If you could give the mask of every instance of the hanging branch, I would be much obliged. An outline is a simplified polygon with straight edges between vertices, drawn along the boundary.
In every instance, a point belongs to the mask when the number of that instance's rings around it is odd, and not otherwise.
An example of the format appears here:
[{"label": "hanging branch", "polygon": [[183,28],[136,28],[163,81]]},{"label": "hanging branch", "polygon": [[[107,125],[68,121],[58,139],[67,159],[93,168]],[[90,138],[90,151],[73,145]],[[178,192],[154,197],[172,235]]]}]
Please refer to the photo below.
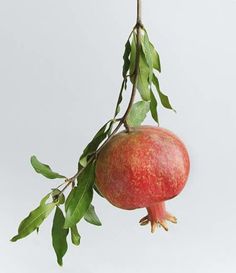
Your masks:
[{"label": "hanging branch", "polygon": [[[137,88],[139,73],[140,54],[141,52],[141,28],[143,28],[142,22],[141,19],[141,0],[137,0],[137,19],[136,24],[133,30],[133,31],[137,30],[136,58],[135,62],[134,79],[131,95],[129,103],[127,108],[123,117],[119,119],[119,123],[107,139],[97,151],[95,151],[88,162],[88,164],[95,160],[103,148],[117,132],[118,132],[122,125],[124,125],[127,131],[130,132],[130,128],[126,120],[130,112],[135,99],[136,92]],[[72,183],[76,180],[79,175],[83,172],[84,168],[82,168],[78,170],[78,171],[74,176],[67,180],[67,185],[63,188],[62,192]]]},{"label": "hanging branch", "polygon": [[[62,259],[67,250],[67,236],[70,231],[71,235],[71,240],[74,245],[80,245],[80,235],[76,226],[83,217],[89,223],[99,226],[101,223],[95,212],[95,210],[91,203],[93,198],[93,190],[100,194],[95,183],[95,176],[96,160],[102,150],[123,125],[129,134],[133,127],[139,126],[144,120],[149,110],[154,120],[158,123],[157,106],[157,100],[152,90],[153,84],[156,89],[162,105],[166,108],[173,109],[167,96],[161,91],[158,80],[154,70],[161,72],[160,60],[157,52],[149,40],[147,33],[143,25],[141,15],[142,13],[141,0],[137,0],[137,18],[136,23],[129,36],[125,46],[123,72],[123,79],[113,118],[106,123],[97,133],[84,150],[79,160],[78,166],[78,170],[75,175],[70,178],[55,172],[46,164],[42,163],[34,156],[31,157],[31,163],[36,172],[49,179],[64,179],[64,182],[54,189],[42,199],[38,207],[29,214],[21,223],[18,229],[18,234],[12,238],[14,242],[27,236],[34,231],[38,231],[39,227],[51,212],[56,208],[52,229],[52,240],[58,263],[62,266]],[[121,117],[117,117],[120,112],[120,107],[123,97],[123,91],[127,89],[128,79],[132,85],[130,99],[126,109]],[[71,186],[73,186],[69,194],[65,199],[64,192]],[[142,100],[135,103],[137,90]],[[59,207],[64,204],[65,215]],[[112,128],[116,124],[115,129]]]}]

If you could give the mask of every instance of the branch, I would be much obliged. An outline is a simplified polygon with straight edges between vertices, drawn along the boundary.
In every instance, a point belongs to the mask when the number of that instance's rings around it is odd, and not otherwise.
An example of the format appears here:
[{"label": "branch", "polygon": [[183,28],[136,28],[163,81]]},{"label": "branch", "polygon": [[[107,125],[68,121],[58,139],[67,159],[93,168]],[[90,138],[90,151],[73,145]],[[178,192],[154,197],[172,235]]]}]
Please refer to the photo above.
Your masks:
[{"label": "branch", "polygon": [[142,24],[142,0],[137,0],[137,24],[143,25]]},{"label": "branch", "polygon": [[[141,51],[141,30],[143,26],[141,18],[141,0],[137,0],[137,21],[135,26],[129,37],[129,40],[132,34],[135,30],[137,31],[137,35],[136,54],[136,59],[135,64],[134,75],[133,73],[134,78],[131,95],[129,103],[127,109],[124,114],[122,118],[119,119],[119,123],[113,131],[106,140],[89,159],[87,163],[87,165],[94,161],[97,157],[104,147],[119,130],[123,124],[128,132],[130,132],[130,129],[128,125],[126,120],[130,112],[135,99],[137,89],[139,74],[140,55]],[[85,167],[81,167],[74,176],[70,178],[65,181],[67,183],[63,189],[62,188],[61,193],[63,193],[70,185],[75,183],[75,181],[81,174],[84,171]]]}]

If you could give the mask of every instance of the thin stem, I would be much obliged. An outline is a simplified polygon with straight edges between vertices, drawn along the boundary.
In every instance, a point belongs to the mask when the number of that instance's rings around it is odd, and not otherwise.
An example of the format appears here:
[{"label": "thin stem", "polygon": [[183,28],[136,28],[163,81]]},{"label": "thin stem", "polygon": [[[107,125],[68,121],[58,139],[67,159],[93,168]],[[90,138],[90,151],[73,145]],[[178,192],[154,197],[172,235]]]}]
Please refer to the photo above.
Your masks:
[{"label": "thin stem", "polygon": [[137,0],[137,24],[143,25],[142,24],[142,0]]},{"label": "thin stem", "polygon": [[[137,32],[136,57],[135,63],[135,67],[134,72],[132,76],[134,77],[131,95],[129,103],[127,108],[122,118],[119,119],[119,123],[118,124],[113,131],[106,140],[97,150],[94,154],[92,154],[87,163],[87,165],[94,161],[97,157],[104,147],[117,132],[118,132],[122,125],[124,125],[128,133],[129,131],[130,133],[130,129],[126,120],[131,110],[132,106],[134,102],[137,89],[139,74],[140,55],[141,51],[141,30],[143,27],[141,17],[141,0],[137,0],[137,21],[135,26],[129,37],[129,40],[134,30],[138,31]],[[62,189],[60,194],[62,194],[70,185],[75,183],[75,181],[81,174],[84,171],[85,167],[81,167],[83,168],[79,168],[77,172],[74,176],[70,178],[65,181],[67,183],[63,189]],[[122,86],[127,78],[127,75],[126,77],[123,81]],[[117,105],[118,107],[118,102]]]},{"label": "thin stem", "polygon": [[[140,13],[139,8],[140,10],[140,5],[141,1],[139,0],[137,0],[138,6],[138,12],[136,28],[137,30],[137,35],[136,54],[136,59],[134,73],[134,78],[131,96],[129,104],[125,113],[122,119],[128,132],[130,131],[130,130],[126,121],[128,115],[134,102],[135,97],[137,89],[139,74],[140,55],[141,51],[141,27],[142,29],[141,20]],[[139,19],[140,21],[138,21]]]},{"label": "thin stem", "polygon": [[56,189],[58,189],[62,186],[67,182],[67,178],[63,183],[59,185]]},{"label": "thin stem", "polygon": [[[132,76],[130,75],[126,75],[123,79],[120,90],[118,98],[115,109],[114,118],[113,116],[113,121],[111,122],[108,135],[110,136],[112,129],[114,124],[117,119],[115,119],[117,115],[117,111],[120,103],[120,97],[122,96],[123,88],[124,90],[126,83],[127,85],[127,78]],[[129,41],[135,30],[136,26],[135,24],[135,26],[131,32],[128,37],[128,40],[126,41]],[[117,120],[119,121],[122,119]]]}]

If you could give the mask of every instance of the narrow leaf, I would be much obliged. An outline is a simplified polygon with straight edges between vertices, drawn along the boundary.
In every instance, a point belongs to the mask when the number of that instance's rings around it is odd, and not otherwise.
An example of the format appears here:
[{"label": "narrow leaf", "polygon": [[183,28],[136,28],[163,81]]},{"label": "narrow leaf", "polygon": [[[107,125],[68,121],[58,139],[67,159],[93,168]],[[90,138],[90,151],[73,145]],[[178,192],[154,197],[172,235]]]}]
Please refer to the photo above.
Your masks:
[{"label": "narrow leaf", "polygon": [[159,124],[157,109],[157,101],[154,95],[152,89],[151,91],[151,97],[150,106],[151,114],[154,120]]},{"label": "narrow leaf", "polygon": [[64,265],[63,264],[63,258],[65,254],[67,251],[68,246],[67,243],[67,237],[69,230],[70,229],[64,229],[64,225],[65,219],[63,213],[59,207],[57,207],[55,213],[53,221],[52,232],[52,241],[53,247],[55,251],[57,257],[57,261],[60,266]]},{"label": "narrow leaf", "polygon": [[[130,75],[132,76],[134,74],[136,59],[136,36],[133,32],[131,46],[130,62]],[[132,77],[131,78],[132,80]]]},{"label": "narrow leaf", "polygon": [[150,71],[146,61],[145,58],[145,56],[142,50],[140,56],[139,68],[139,72],[138,83],[137,87],[140,94],[143,100],[148,101],[150,100],[150,96],[149,79],[149,75]]},{"label": "narrow leaf", "polygon": [[131,52],[131,48],[130,41],[128,40],[125,46],[125,51],[123,57],[124,62],[123,69],[123,78],[125,78],[130,67],[130,62],[129,57]]},{"label": "narrow leaf", "polygon": [[169,100],[168,96],[167,96],[161,92],[158,79],[157,78],[154,74],[153,76],[153,83],[155,86],[159,95],[161,102],[163,106],[164,107],[168,109],[171,109],[175,111],[171,105]]},{"label": "narrow leaf", "polygon": [[149,112],[150,108],[150,103],[145,101],[140,101],[134,104],[133,105],[129,114],[127,118],[127,122],[130,127],[135,127],[141,125],[145,118],[146,118],[146,114]]},{"label": "narrow leaf", "polygon": [[51,195],[51,193],[48,194],[44,197],[43,198],[40,203],[41,206],[45,205],[47,201]]},{"label": "narrow leaf", "polygon": [[106,129],[109,122],[110,124],[110,121],[108,121],[96,134],[92,140],[87,146],[83,152],[82,156],[80,157],[80,161],[79,161],[82,166],[85,167],[87,164],[88,157],[96,151],[98,147],[103,141],[107,136],[107,132]]},{"label": "narrow leaf", "polygon": [[[120,110],[120,105],[123,99],[123,93],[125,85],[127,81],[127,79],[124,79],[122,83],[119,95],[117,104],[115,112],[115,117],[119,114]],[[109,132],[111,131],[109,127],[108,133]]]},{"label": "narrow leaf", "polygon": [[94,184],[94,187],[93,187],[97,194],[103,198],[104,198],[104,197],[100,191],[99,190],[96,184]]},{"label": "narrow leaf", "polygon": [[97,215],[95,211],[95,209],[93,205],[90,205],[88,210],[86,212],[84,216],[84,219],[89,223],[94,225],[101,226],[102,224]]},{"label": "narrow leaf", "polygon": [[73,200],[75,193],[77,189],[77,187],[74,187],[70,192],[65,202],[65,211],[67,212],[68,209],[70,205],[70,202]]},{"label": "narrow leaf", "polygon": [[150,43],[147,33],[145,32],[143,37],[141,41],[142,49],[144,53],[145,59],[149,69],[149,83],[151,83],[152,82],[153,68],[152,52],[151,50]]},{"label": "narrow leaf", "polygon": [[81,237],[79,233],[76,224],[74,227],[73,225],[70,229],[71,233],[71,240],[74,245],[79,246],[80,244]]},{"label": "narrow leaf", "polygon": [[75,187],[75,191],[73,197],[69,203],[67,208],[66,215],[65,224],[65,228],[68,228],[73,226],[77,224],[81,219],[84,215],[88,209],[93,197],[93,187],[95,179],[95,164],[93,163],[88,164],[82,173],[78,178],[78,185],[79,186]]},{"label": "narrow leaf", "polygon": [[56,206],[55,203],[50,203],[48,204],[42,204],[30,213],[29,216],[24,219],[21,223],[18,229],[18,235],[15,236],[10,240],[14,242],[27,236],[37,229],[43,222]]},{"label": "narrow leaf", "polygon": [[[151,100],[150,99],[149,80],[150,70],[146,60],[145,57],[143,50],[142,49],[140,53],[139,68],[139,75],[138,79],[137,88],[143,100],[147,101]],[[131,75],[130,79],[133,84],[134,82],[134,73],[136,61],[136,41],[137,39],[135,34],[133,34],[133,37],[131,45],[130,65],[130,75]]]},{"label": "narrow leaf", "polygon": [[137,87],[139,92],[141,96],[144,101],[149,101],[150,99],[150,91],[149,87],[148,78],[146,78],[144,74],[140,71],[138,79],[138,82]]},{"label": "narrow leaf", "polygon": [[52,171],[50,167],[50,166],[47,165],[40,162],[36,157],[37,156],[32,156],[31,159],[31,164],[34,169],[37,173],[41,174],[46,177],[50,179],[63,178],[65,178],[66,177],[62,175]]},{"label": "narrow leaf", "polygon": [[150,47],[152,59],[153,67],[155,69],[161,73],[161,67],[160,58],[158,53],[152,43],[150,41]]}]

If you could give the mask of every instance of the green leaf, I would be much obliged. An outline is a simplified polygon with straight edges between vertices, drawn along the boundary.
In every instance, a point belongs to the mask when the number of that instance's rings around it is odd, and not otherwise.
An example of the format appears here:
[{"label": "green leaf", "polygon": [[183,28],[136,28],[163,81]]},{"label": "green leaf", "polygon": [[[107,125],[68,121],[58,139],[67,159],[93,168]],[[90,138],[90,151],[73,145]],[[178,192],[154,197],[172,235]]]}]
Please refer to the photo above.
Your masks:
[{"label": "green leaf", "polygon": [[43,198],[40,203],[41,206],[45,205],[47,201],[51,195],[51,192],[44,197]]},{"label": "green leaf", "polygon": [[129,57],[131,52],[131,48],[130,41],[128,40],[125,46],[125,51],[123,57],[124,62],[123,69],[123,78],[125,78],[130,67],[130,62]]},{"label": "green leaf", "polygon": [[146,117],[146,115],[149,111],[150,109],[150,103],[145,101],[140,101],[134,104],[133,105],[129,114],[128,113],[127,122],[130,127],[135,127],[140,126]]},{"label": "green leaf", "polygon": [[[137,88],[143,100],[148,101],[150,100],[150,96],[149,81],[150,70],[146,60],[145,57],[143,50],[142,49],[140,53],[139,68],[139,75],[138,79]],[[134,82],[134,75],[136,60],[136,40],[137,42],[136,34],[133,34],[133,37],[131,45],[130,64],[130,75],[131,75],[130,79],[133,84]]]},{"label": "green leaf", "polygon": [[131,47],[130,62],[130,73],[131,77],[133,75],[135,70],[136,56],[136,43],[137,39],[136,38],[136,34],[133,33],[132,38]]},{"label": "green leaf", "polygon": [[139,74],[137,88],[141,96],[144,101],[150,101],[150,92],[148,80],[142,72],[141,70]]},{"label": "green leaf", "polygon": [[88,210],[86,212],[84,216],[84,219],[89,223],[94,225],[101,226],[102,224],[97,215],[95,211],[95,209],[93,205],[90,205]]},{"label": "green leaf", "polygon": [[71,240],[74,245],[79,246],[80,244],[81,237],[79,233],[76,225],[70,228],[71,234]]},{"label": "green leaf", "polygon": [[[74,245],[78,246],[80,243],[80,235],[79,233],[76,225],[75,225],[70,228],[71,234],[71,240]],[[65,211],[67,212],[70,205],[71,200],[72,201],[77,190],[77,187],[74,187],[69,194],[66,200],[65,205]]]},{"label": "green leaf", "polygon": [[152,89],[151,91],[151,97],[150,106],[151,114],[154,120],[159,124],[157,109],[157,101],[154,95]]},{"label": "green leaf", "polygon": [[110,124],[110,121],[108,121],[97,133],[92,140],[87,146],[83,152],[83,153],[80,158],[80,162],[81,166],[85,167],[87,165],[88,157],[96,151],[99,146],[107,136],[107,132],[106,129],[109,122]]},{"label": "green leaf", "polygon": [[149,79],[149,68],[145,59],[144,53],[141,51],[140,57],[139,70],[138,82],[137,87],[140,94],[143,100],[148,101],[150,100],[150,96]]},{"label": "green leaf", "polygon": [[152,43],[150,41],[150,47],[152,59],[153,67],[155,69],[161,73],[161,67],[160,58],[158,53]]},{"label": "green leaf", "polygon": [[[115,117],[119,114],[120,110],[120,105],[123,99],[123,92],[125,85],[127,81],[127,79],[124,79],[122,83],[119,95],[117,104],[115,112]],[[108,133],[109,132],[111,131],[109,127]]]},{"label": "green leaf", "polygon": [[52,194],[53,201],[59,205],[60,203],[60,205],[65,203],[65,197],[63,193],[58,189],[53,189]]},{"label": "green leaf", "polygon": [[[125,45],[125,51],[123,57],[124,62],[123,67],[123,71],[122,76],[123,74],[123,80],[120,91],[118,101],[116,107],[115,113],[115,117],[117,116],[120,111],[120,105],[123,99],[123,92],[127,87],[127,72],[129,71],[130,67],[130,61],[129,57],[131,53],[131,47],[130,40],[128,40]],[[110,134],[111,130],[108,130],[108,135]]]},{"label": "green leaf", "polygon": [[161,102],[163,106],[164,107],[168,109],[170,109],[174,111],[175,111],[171,105],[169,100],[168,96],[167,96],[161,92],[158,79],[157,78],[154,74],[153,77],[153,83],[155,86],[159,95]]},{"label": "green leaf", "polygon": [[13,242],[14,242],[27,236],[37,229],[43,222],[56,206],[55,203],[49,203],[47,204],[42,204],[30,213],[21,223],[18,229],[18,235],[14,236],[11,240]]},{"label": "green leaf", "polygon": [[65,219],[63,213],[59,207],[57,207],[55,213],[53,221],[52,232],[52,241],[53,247],[55,251],[57,257],[57,261],[60,266],[64,265],[63,264],[63,258],[68,248],[67,241],[67,237],[69,230],[70,229],[64,229],[64,225]]},{"label": "green leaf", "polygon": [[47,165],[40,162],[36,157],[37,156],[32,156],[31,159],[31,164],[35,171],[50,179],[62,178],[66,178],[66,177],[57,173],[52,171],[50,167],[50,166]]},{"label": "green leaf", "polygon": [[69,207],[70,203],[74,198],[75,193],[77,189],[77,187],[74,187],[70,192],[66,200],[65,205],[65,209],[66,213]]},{"label": "green leaf", "polygon": [[100,191],[99,190],[96,184],[96,183],[95,181],[94,187],[93,187],[96,192],[100,197],[104,198],[104,197]]},{"label": "green leaf", "polygon": [[147,34],[145,31],[143,38],[141,40],[142,49],[145,57],[145,59],[149,69],[149,83],[153,82],[152,81],[153,69],[152,50],[151,52],[150,42]]},{"label": "green leaf", "polygon": [[66,207],[67,208],[66,212],[65,227],[66,228],[72,227],[78,223],[84,215],[88,209],[93,197],[93,187],[95,179],[95,163],[91,163],[86,166],[84,170],[78,178],[78,185],[75,189],[73,196],[70,201]]}]

